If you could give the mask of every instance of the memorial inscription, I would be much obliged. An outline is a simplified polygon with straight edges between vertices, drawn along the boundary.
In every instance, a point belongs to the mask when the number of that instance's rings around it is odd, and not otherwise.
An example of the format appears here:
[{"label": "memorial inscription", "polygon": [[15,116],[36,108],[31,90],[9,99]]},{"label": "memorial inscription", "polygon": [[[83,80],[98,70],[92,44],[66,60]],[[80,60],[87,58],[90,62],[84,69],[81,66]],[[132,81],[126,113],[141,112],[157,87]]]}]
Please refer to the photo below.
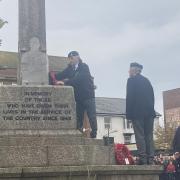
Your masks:
[{"label": "memorial inscription", "polygon": [[[75,105],[72,100],[70,101],[64,99],[64,95],[68,95],[66,93],[72,91],[72,88],[65,89],[60,87],[52,88],[53,87],[46,88],[42,88],[24,87],[21,93],[20,92],[20,97],[15,100],[1,101],[0,99],[0,119],[1,123],[7,127],[11,120],[16,127],[18,126],[24,128],[23,123],[27,125],[28,124],[30,125],[36,122],[36,124],[32,125],[33,129],[38,127],[41,128],[64,128],[69,124],[67,123],[73,124],[73,128],[75,128],[75,112],[74,114],[75,109]],[[61,93],[59,93],[59,89],[61,89]],[[5,95],[9,95],[8,91]],[[1,124],[0,128],[3,127]],[[17,88],[18,91],[18,87],[13,87]],[[11,122],[11,128],[12,124]]]}]

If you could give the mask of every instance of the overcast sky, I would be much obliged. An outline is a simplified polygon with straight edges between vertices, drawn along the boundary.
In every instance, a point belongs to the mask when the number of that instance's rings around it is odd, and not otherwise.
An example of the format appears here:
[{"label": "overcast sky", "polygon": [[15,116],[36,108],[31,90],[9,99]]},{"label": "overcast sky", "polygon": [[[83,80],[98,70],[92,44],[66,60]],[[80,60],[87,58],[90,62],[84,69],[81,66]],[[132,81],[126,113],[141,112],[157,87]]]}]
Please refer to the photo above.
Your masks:
[{"label": "overcast sky", "polygon": [[[98,87],[95,95],[103,97],[113,97],[124,98],[126,93],[126,83],[128,76],[129,63],[136,61],[144,65],[143,74],[149,78],[153,84],[156,97],[156,109],[161,113],[163,112],[162,101],[162,91],[180,87],[180,10],[180,0],[91,0],[46,0],[47,37],[47,46],[49,55],[66,56],[70,50],[76,50],[80,52],[82,58],[90,67],[92,74],[95,78],[95,82]],[[11,51],[17,51],[18,47],[18,0],[4,0],[0,2],[0,16],[9,22],[4,28],[0,30],[0,38],[3,39],[3,46],[0,47],[0,50]]]}]

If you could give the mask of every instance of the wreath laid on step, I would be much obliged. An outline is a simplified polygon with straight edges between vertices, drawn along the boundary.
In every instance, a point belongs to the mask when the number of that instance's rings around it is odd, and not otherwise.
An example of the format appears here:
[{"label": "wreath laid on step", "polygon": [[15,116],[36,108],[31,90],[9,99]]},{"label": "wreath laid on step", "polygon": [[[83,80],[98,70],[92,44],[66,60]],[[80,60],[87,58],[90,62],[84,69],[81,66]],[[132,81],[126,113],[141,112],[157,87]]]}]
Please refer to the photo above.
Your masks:
[{"label": "wreath laid on step", "polygon": [[114,146],[115,151],[115,155],[116,163],[119,165],[133,165],[134,163],[134,161],[132,156],[129,150],[126,145],[122,144],[115,144],[115,148]]}]

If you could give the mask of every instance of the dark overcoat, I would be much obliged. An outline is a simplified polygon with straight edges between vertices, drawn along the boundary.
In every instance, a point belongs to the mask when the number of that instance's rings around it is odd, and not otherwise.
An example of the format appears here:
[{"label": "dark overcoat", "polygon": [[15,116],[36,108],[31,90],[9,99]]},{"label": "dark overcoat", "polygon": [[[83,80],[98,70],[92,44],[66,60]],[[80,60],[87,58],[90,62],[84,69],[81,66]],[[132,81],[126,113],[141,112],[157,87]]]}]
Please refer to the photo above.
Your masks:
[{"label": "dark overcoat", "polygon": [[173,148],[174,152],[180,152],[180,126],[179,126],[176,131],[173,141]]},{"label": "dark overcoat", "polygon": [[[88,99],[95,98],[95,92],[93,78],[90,73],[90,71],[88,65],[82,62],[80,62],[77,69],[75,70],[73,66],[70,63],[69,65],[64,71],[57,74],[56,77],[57,80],[63,80],[65,83],[65,85],[72,86],[74,89],[75,97],[76,101],[83,101]],[[66,80],[67,79],[69,80]]]},{"label": "dark overcoat", "polygon": [[149,80],[145,77],[140,74],[137,75],[129,78],[127,82],[127,88],[126,107],[126,118],[130,120],[134,120],[142,118],[153,118],[156,116],[154,108],[154,93],[153,88]]}]

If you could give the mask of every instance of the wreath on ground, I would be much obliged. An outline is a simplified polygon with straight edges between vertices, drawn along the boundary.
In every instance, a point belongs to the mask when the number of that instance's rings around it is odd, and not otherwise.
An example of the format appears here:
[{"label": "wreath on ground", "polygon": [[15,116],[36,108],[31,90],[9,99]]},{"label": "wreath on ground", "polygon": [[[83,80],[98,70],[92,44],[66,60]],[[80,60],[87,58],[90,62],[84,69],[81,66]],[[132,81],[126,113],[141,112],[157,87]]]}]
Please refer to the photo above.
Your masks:
[{"label": "wreath on ground", "polygon": [[132,156],[129,150],[126,145],[122,144],[115,144],[115,148],[114,146],[115,151],[115,155],[116,163],[119,165],[133,165],[134,163],[134,161]]}]

